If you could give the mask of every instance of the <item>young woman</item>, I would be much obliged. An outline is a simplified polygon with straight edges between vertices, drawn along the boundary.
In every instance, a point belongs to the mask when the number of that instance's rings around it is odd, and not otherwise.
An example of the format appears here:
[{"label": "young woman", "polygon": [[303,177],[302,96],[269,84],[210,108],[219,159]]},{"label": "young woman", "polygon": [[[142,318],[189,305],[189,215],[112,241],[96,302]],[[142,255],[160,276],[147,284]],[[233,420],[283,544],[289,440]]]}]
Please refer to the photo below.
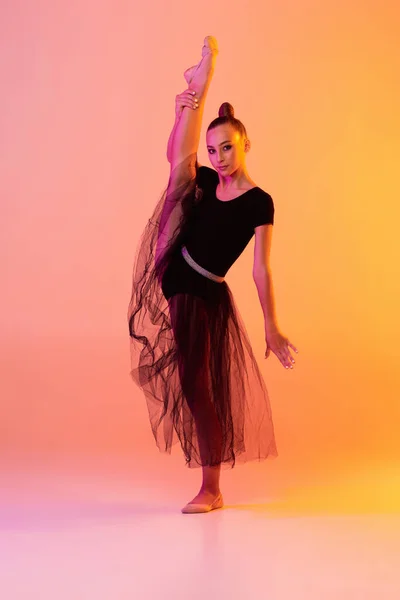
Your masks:
[{"label": "young woman", "polygon": [[129,329],[131,339],[132,377],[145,393],[153,433],[160,450],[170,452],[172,444],[179,440],[189,467],[201,466],[203,478],[198,495],[181,510],[186,513],[207,512],[224,506],[219,484],[221,467],[277,455],[271,411],[266,387],[258,367],[243,323],[224,277],[255,234],[253,277],[256,284],[265,322],[266,357],[273,351],[285,368],[293,368],[294,360],[290,350],[298,350],[279,330],[274,305],[272,280],[269,260],[274,213],[272,197],[256,185],[248,173],[245,160],[250,144],[245,128],[234,116],[232,105],[223,103],[218,116],[207,128],[207,147],[212,169],[198,165],[197,156],[204,107],[218,52],[216,38],[206,37],[200,63],[184,72],[189,89],[176,97],[176,120],[169,139],[167,154],[171,167],[167,190],[157,205],[141,239],[135,261],[132,295],[128,311]]}]

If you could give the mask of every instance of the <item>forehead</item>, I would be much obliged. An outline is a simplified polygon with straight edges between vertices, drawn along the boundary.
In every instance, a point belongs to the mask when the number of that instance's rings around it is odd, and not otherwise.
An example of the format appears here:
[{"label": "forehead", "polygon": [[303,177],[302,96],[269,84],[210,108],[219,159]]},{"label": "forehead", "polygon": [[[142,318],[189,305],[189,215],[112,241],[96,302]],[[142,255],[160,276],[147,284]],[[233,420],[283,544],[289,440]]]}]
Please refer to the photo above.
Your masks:
[{"label": "forehead", "polygon": [[216,127],[208,131],[206,137],[207,145],[218,146],[222,142],[229,140],[233,142],[240,140],[240,135],[231,124],[224,124]]}]

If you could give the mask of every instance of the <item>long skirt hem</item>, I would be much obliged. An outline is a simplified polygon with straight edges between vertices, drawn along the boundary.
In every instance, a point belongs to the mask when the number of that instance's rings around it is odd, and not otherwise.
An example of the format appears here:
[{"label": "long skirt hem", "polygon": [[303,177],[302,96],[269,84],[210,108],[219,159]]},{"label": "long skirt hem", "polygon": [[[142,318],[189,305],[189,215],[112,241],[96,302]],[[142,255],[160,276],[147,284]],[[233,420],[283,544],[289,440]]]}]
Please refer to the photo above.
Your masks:
[{"label": "long skirt hem", "polygon": [[[132,294],[128,312],[131,359],[131,378],[143,391],[147,404],[151,428],[158,448],[162,452],[171,453],[173,444],[180,443],[188,467],[214,466],[233,467],[237,464],[277,456],[271,409],[267,389],[251,347],[247,332],[227,283],[213,281],[195,271],[182,257],[180,249],[185,240],[190,204],[200,200],[194,181],[184,189],[162,197],[146,227],[139,244],[134,263]],[[178,202],[182,202],[181,219],[174,238],[160,260],[157,256],[160,238],[171,212],[166,212],[166,206],[174,206]]]}]

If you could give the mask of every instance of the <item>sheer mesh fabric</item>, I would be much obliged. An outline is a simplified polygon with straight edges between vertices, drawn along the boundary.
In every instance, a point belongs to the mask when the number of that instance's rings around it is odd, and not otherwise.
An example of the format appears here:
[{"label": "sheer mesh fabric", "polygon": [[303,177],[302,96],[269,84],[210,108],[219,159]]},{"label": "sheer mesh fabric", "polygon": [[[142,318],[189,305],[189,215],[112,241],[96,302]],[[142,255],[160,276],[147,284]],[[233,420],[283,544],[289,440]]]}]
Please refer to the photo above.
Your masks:
[{"label": "sheer mesh fabric", "polygon": [[202,190],[196,185],[196,167],[189,179],[190,164],[197,165],[192,156],[186,164],[182,164],[172,173],[167,190],[157,204],[140,240],[134,262],[132,292],[128,312],[131,358],[131,375],[134,381],[143,391],[147,404],[151,428],[158,447],[162,452],[170,452],[173,445],[179,442],[189,467],[224,465],[233,467],[237,462],[261,459],[277,455],[271,411],[267,390],[253,353],[247,333],[227,283],[214,282],[193,270],[184,260],[179,251],[190,235],[190,217],[193,206],[202,200]]}]

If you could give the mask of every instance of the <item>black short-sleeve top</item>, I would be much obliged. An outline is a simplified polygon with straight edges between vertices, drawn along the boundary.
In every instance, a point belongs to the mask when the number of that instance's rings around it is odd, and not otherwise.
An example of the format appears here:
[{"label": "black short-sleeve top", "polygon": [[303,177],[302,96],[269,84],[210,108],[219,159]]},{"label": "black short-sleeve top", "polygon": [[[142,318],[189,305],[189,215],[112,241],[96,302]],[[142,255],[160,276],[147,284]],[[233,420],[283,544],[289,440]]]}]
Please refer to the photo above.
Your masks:
[{"label": "black short-sleeve top", "polygon": [[270,195],[257,186],[231,200],[225,201],[219,200],[216,195],[216,190],[219,179],[217,172],[207,167],[200,166],[197,173],[197,186],[203,190],[203,195],[200,201],[194,208],[191,214],[185,244],[189,253],[194,260],[204,268],[215,274],[223,277],[244,250],[253,236],[255,228],[261,225],[274,223],[274,204]]}]

